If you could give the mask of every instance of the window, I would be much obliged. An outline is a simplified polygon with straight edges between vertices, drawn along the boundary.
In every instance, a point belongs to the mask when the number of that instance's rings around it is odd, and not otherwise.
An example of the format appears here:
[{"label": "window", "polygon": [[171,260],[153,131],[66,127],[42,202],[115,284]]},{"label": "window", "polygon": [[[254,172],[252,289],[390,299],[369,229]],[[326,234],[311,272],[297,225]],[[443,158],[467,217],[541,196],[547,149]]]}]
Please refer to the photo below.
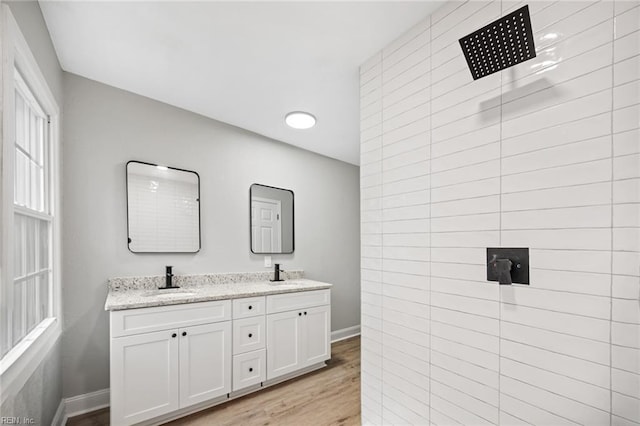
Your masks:
[{"label": "window", "polygon": [[49,120],[19,72],[14,69],[15,93],[15,110],[13,202],[14,206],[13,225],[13,288],[6,292],[11,295],[9,304],[11,328],[7,331],[10,335],[7,347],[3,348],[3,355],[28,335],[38,324],[52,316],[52,258],[52,240],[51,236],[53,217],[51,206],[51,170],[49,138]]},{"label": "window", "polygon": [[7,396],[19,391],[61,336],[60,271],[59,123],[60,115],[56,101],[9,8],[3,3],[0,7],[0,51],[2,55],[0,66],[0,232],[0,382],[2,386],[0,406]]}]

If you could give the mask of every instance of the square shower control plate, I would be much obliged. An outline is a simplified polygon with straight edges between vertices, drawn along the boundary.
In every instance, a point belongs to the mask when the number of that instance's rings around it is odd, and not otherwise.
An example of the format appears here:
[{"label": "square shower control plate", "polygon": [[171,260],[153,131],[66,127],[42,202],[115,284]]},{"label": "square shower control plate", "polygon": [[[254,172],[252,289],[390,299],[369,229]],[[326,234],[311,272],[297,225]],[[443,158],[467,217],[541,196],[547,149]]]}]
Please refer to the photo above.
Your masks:
[{"label": "square shower control plate", "polygon": [[508,259],[512,261],[511,274],[511,279],[513,284],[529,284],[529,248],[487,248],[487,281],[498,281],[498,275],[492,265],[496,259]]},{"label": "square shower control plate", "polygon": [[459,42],[474,80],[478,79],[536,57],[535,48],[528,6],[526,5],[521,8],[460,39]]}]

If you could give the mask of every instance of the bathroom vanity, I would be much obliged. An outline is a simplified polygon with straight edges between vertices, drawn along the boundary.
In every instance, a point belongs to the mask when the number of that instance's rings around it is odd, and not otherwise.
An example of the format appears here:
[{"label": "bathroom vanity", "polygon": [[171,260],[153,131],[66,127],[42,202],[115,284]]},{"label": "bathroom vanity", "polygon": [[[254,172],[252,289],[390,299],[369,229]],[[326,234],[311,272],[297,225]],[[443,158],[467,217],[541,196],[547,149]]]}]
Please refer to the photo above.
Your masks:
[{"label": "bathroom vanity", "polygon": [[270,284],[267,274],[224,274],[175,277],[180,289],[158,290],[155,284],[160,277],[109,280],[110,291],[104,308],[110,312],[111,420],[112,425],[156,424],[206,408],[323,367],[331,355],[330,340],[330,284],[300,278]]}]

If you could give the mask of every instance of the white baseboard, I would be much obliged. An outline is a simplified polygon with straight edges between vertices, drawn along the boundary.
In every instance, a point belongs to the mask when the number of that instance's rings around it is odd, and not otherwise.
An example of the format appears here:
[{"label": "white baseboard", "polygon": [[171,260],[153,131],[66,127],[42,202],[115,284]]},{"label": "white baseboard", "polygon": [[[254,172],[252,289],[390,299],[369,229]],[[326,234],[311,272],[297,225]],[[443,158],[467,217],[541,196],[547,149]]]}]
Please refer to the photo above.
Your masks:
[{"label": "white baseboard", "polygon": [[[65,399],[61,403],[54,418],[53,426],[63,426],[68,418],[94,411],[110,406],[110,397],[109,388]],[[331,343],[336,342],[360,335],[360,325],[337,330],[331,332]]]},{"label": "white baseboard", "polygon": [[110,397],[109,388],[69,398],[64,400],[65,406],[65,419],[71,417],[83,414],[104,408],[110,406]]},{"label": "white baseboard", "polygon": [[349,327],[337,330],[331,332],[331,341],[332,343],[347,339],[353,337],[360,335],[360,324],[355,326]]},{"label": "white baseboard", "polygon": [[66,423],[67,418],[65,414],[65,400],[63,399],[62,398],[55,414],[51,424],[53,426],[64,426]]}]

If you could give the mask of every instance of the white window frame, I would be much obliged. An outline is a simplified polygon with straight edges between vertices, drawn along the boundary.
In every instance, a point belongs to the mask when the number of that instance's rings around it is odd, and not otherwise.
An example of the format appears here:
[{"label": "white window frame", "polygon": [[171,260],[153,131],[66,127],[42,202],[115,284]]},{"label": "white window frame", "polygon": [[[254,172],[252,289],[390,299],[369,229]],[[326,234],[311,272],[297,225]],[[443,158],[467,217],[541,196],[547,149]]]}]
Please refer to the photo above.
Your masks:
[{"label": "white window frame", "polygon": [[2,135],[0,142],[0,160],[2,177],[0,191],[0,336],[5,334],[10,323],[8,316],[11,311],[8,307],[14,300],[9,298],[14,279],[13,272],[14,163],[15,137],[15,85],[14,70],[17,69],[35,96],[50,121],[48,138],[50,143],[51,189],[52,193],[50,210],[54,218],[52,222],[52,254],[53,282],[51,295],[52,303],[52,317],[43,321],[5,355],[0,361],[0,405],[10,395],[14,395],[19,391],[50,351],[60,336],[62,331],[61,286],[61,251],[60,154],[60,111],[55,99],[8,6],[3,4],[0,11],[2,23],[2,42],[0,46],[2,61],[0,68],[0,88]]}]

